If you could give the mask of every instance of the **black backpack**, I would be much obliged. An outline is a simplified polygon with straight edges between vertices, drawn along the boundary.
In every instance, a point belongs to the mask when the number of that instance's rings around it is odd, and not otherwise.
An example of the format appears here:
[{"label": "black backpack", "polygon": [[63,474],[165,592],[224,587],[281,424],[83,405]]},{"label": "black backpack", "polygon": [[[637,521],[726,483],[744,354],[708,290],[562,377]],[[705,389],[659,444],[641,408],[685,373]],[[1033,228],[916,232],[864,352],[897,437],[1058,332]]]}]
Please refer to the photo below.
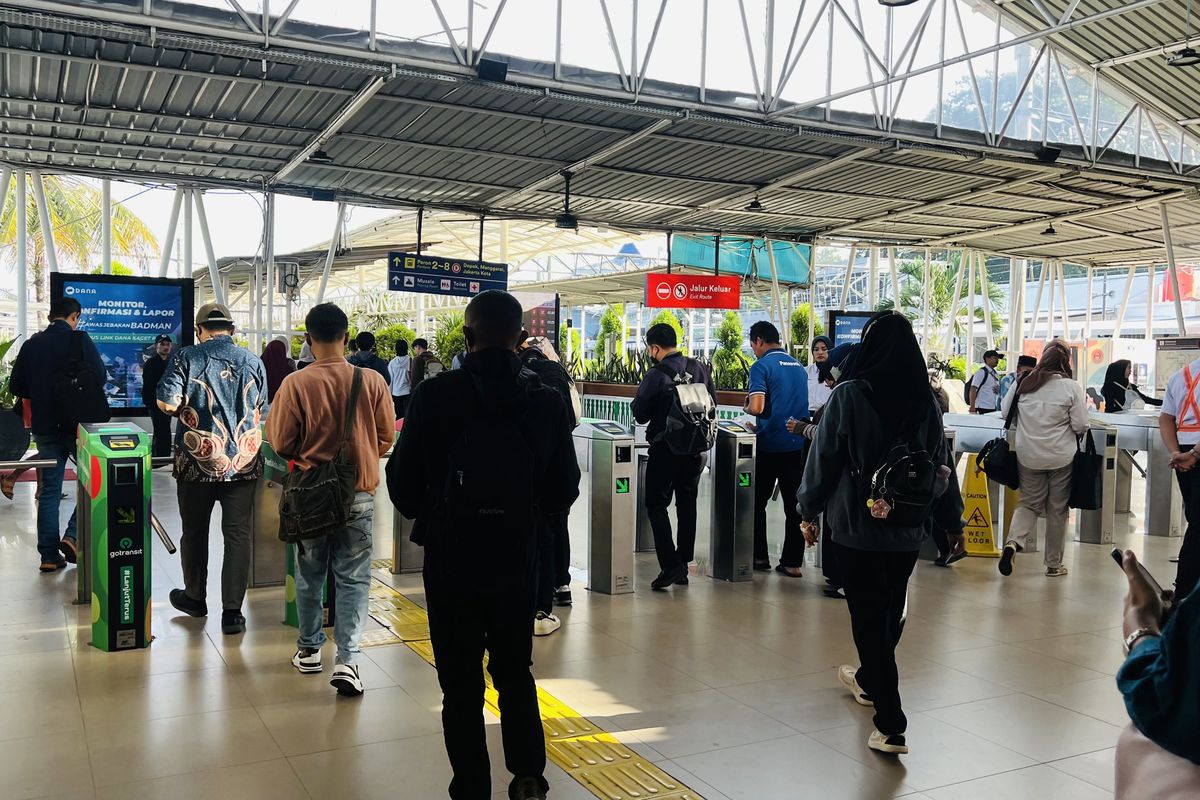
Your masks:
[{"label": "black backpack", "polygon": [[579,420],[577,412],[578,394],[574,384],[568,372],[560,363],[552,361],[533,346],[521,351],[519,355],[525,368],[535,373],[544,387],[554,390],[562,397],[571,419],[573,427],[578,425]]},{"label": "black backpack", "polygon": [[52,379],[55,417],[62,439],[74,439],[79,423],[107,423],[111,418],[111,411],[104,391],[105,375],[97,375],[84,359],[82,344],[85,333],[75,330],[71,335],[66,363],[55,372]]},{"label": "black backpack", "polygon": [[[913,436],[913,426],[903,425],[904,429],[889,441],[875,465],[869,472],[852,466],[866,510],[870,516],[892,526],[907,528],[922,527],[931,517],[934,504],[948,486],[949,468],[934,461],[931,455]],[[869,387],[864,389],[869,394]]]},{"label": "black backpack", "polygon": [[448,469],[444,479],[440,502],[448,552],[469,553],[496,568],[516,568],[525,563],[533,545],[536,515],[537,468],[530,432],[540,424],[529,395],[542,386],[536,375],[523,368],[517,377],[521,387],[514,397],[501,400],[489,397],[479,377],[469,371],[478,400],[448,452]]},{"label": "black backpack", "polygon": [[972,387],[974,378],[981,372],[985,373],[984,381],[980,385],[980,389],[985,385],[989,377],[995,378],[999,382],[998,376],[987,367],[981,367],[964,383],[964,401],[969,407],[970,403],[970,391]]},{"label": "black backpack", "polygon": [[696,455],[708,452],[715,443],[717,428],[715,404],[705,384],[692,382],[698,373],[698,363],[692,359],[686,359],[683,373],[678,373],[668,365],[660,363],[653,367],[671,377],[669,406],[664,429],[653,441],[665,443],[674,455]]}]

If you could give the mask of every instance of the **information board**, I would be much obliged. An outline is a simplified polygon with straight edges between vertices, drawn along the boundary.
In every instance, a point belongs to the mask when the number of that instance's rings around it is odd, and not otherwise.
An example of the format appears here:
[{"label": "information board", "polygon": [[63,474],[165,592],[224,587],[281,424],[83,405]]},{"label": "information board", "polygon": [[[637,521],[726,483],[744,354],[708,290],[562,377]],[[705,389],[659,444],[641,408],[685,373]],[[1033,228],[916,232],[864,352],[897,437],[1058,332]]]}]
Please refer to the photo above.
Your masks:
[{"label": "information board", "polygon": [[828,314],[828,324],[827,331],[828,335],[833,341],[835,347],[844,344],[857,344],[861,342],[862,333],[868,320],[877,312],[861,311],[844,311],[830,310]]},{"label": "information board", "polygon": [[457,259],[397,252],[390,252],[388,256],[388,290],[395,291],[428,294],[472,297],[486,290],[508,290],[508,264]]},{"label": "information board", "polygon": [[1200,338],[1188,338],[1157,339],[1157,344],[1155,370],[1157,390],[1160,396],[1165,392],[1167,383],[1171,377],[1192,362],[1200,358]]},{"label": "information board", "polygon": [[141,396],[143,365],[148,357],[154,357],[154,339],[161,334],[171,335],[174,348],[193,344],[194,288],[192,280],[104,275],[79,275],[53,272],[51,276],[51,298],[72,297],[79,301],[82,309],[79,329],[87,332],[96,345],[107,371],[104,389],[111,408],[121,409],[123,413],[146,413]]}]

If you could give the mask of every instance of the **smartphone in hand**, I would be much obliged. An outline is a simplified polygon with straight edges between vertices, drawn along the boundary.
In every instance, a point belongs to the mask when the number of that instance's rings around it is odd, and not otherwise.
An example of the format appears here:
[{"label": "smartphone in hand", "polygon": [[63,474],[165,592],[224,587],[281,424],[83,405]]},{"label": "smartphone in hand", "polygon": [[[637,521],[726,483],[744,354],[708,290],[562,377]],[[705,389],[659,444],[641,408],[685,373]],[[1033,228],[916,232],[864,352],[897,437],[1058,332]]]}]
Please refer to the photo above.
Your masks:
[{"label": "smartphone in hand", "polygon": [[[1139,560],[1137,567],[1141,575],[1153,589],[1158,597],[1162,597],[1163,591],[1162,587]],[[1123,557],[1124,551],[1119,548],[1113,548],[1111,552],[1112,557],[1119,567],[1123,568]]]}]

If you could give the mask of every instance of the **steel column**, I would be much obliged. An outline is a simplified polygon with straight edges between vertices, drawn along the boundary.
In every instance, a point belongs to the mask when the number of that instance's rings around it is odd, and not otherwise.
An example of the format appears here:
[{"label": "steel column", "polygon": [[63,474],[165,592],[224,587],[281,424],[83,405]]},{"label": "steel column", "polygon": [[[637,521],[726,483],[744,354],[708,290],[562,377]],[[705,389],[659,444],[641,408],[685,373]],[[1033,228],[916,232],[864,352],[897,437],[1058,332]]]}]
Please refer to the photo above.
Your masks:
[{"label": "steel column", "polygon": [[183,263],[180,277],[189,279],[193,277],[193,190],[189,189],[184,191],[184,208]]},{"label": "steel column", "polygon": [[30,170],[29,174],[33,183],[33,191],[37,208],[42,242],[48,268],[50,273],[58,272],[57,256],[54,238],[54,232],[45,195],[43,178],[40,172]]},{"label": "steel column", "polygon": [[879,247],[872,246],[869,252],[870,256],[869,261],[869,283],[867,296],[868,300],[868,306],[871,311],[875,311],[877,300],[878,270],[879,265],[878,261]]},{"label": "steel column", "polygon": [[111,180],[106,178],[101,181],[102,202],[101,227],[101,268],[102,274],[111,274],[112,254],[112,217]]},{"label": "steel column", "polygon": [[954,349],[956,319],[959,308],[963,284],[964,273],[967,268],[968,252],[960,250],[960,263],[958,272],[956,277],[947,329],[946,346],[947,353],[952,353]]},{"label": "steel column", "polygon": [[1162,229],[1167,258],[1168,273],[1173,296],[1175,312],[1179,336],[1186,336],[1186,325],[1183,311],[1179,285],[1177,263],[1175,257],[1173,239],[1171,233],[1167,206],[1163,203],[1160,207],[1162,222]]},{"label": "steel column", "polygon": [[1083,336],[1085,343],[1091,339],[1091,332],[1093,309],[1094,266],[1090,265],[1087,268],[1087,301],[1084,324],[1084,332]]},{"label": "steel column", "polygon": [[974,372],[974,352],[975,343],[974,339],[975,327],[976,295],[976,270],[975,253],[971,252],[967,255],[968,271],[968,329],[966,358],[965,363],[967,368],[966,373],[970,377]]},{"label": "steel column", "polygon": [[1046,263],[1043,259],[1039,264],[1039,277],[1034,309],[1033,308],[1029,336],[1036,339],[1037,335],[1037,326],[1041,308],[1041,304],[1046,283]]},{"label": "steel column", "polygon": [[930,268],[931,250],[926,248],[924,254],[922,277],[922,314],[921,325],[923,350],[927,356],[931,348],[931,343],[929,335],[930,311],[929,303],[930,289]]},{"label": "steel column", "polygon": [[275,193],[268,191],[266,197],[264,227],[265,260],[266,264],[266,293],[265,304],[266,310],[265,341],[269,341],[274,336],[275,324],[275,298],[276,276],[275,251]]},{"label": "steel column", "polygon": [[893,302],[893,310],[898,311],[902,311],[898,266],[896,260],[896,248],[889,246],[888,251],[890,276],[892,285],[891,289]]},{"label": "steel column", "polygon": [[840,310],[845,310],[848,302],[850,286],[853,274],[853,270],[857,248],[857,244],[852,244],[849,249],[848,260],[841,292],[840,301]]},{"label": "steel column", "polygon": [[1136,270],[1136,265],[1131,265],[1128,272],[1124,295],[1120,304],[1112,335],[1113,338],[1119,338],[1129,301],[1131,296]]},{"label": "steel column", "polygon": [[26,339],[28,332],[28,243],[27,239],[28,231],[26,188],[26,174],[24,168],[17,168],[15,185],[17,256],[16,264],[17,274],[17,337],[22,340]]},{"label": "steel column", "polygon": [[216,301],[226,305],[226,295],[225,288],[222,283],[212,243],[208,221],[203,200],[203,192],[196,189],[195,194],[196,212],[208,264],[210,282]]},{"label": "steel column", "polygon": [[1145,336],[1147,342],[1153,340],[1154,310],[1154,297],[1155,267],[1152,265],[1147,268],[1146,293],[1147,291],[1146,306],[1146,313]]},{"label": "steel column", "polygon": [[[340,201],[337,205],[335,228],[329,245],[315,302],[319,304],[324,302],[324,297],[336,252],[341,238],[345,215],[345,203]],[[417,249],[418,255],[421,249],[420,232],[422,211],[418,209],[418,244]],[[421,333],[419,327],[416,332]]]},{"label": "steel column", "polygon": [[176,187],[174,194],[173,202],[166,235],[163,241],[158,277],[166,277],[182,202],[183,188]]}]

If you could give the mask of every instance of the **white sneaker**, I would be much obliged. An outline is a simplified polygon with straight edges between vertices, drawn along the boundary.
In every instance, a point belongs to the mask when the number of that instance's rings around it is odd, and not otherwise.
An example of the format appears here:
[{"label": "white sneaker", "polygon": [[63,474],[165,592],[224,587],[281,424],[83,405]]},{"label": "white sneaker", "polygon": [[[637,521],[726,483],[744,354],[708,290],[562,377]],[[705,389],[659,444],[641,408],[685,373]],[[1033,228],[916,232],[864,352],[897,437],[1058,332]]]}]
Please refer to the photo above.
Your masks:
[{"label": "white sneaker", "polygon": [[304,648],[299,648],[293,657],[291,663],[301,673],[318,673],[322,671],[322,666],[320,650],[316,650]]},{"label": "white sneaker", "polygon": [[339,695],[350,697],[362,696],[364,688],[356,665],[336,664],[330,683],[337,691]]},{"label": "white sneaker", "polygon": [[1047,577],[1058,577],[1068,575],[1068,569],[1064,566],[1060,566],[1054,567],[1048,567],[1045,573]]},{"label": "white sneaker", "polygon": [[869,707],[873,707],[873,703],[865,692],[858,683],[856,677],[857,669],[849,665],[841,665],[838,670],[838,677],[839,681],[851,694],[857,703],[863,706]]},{"label": "white sneaker", "polygon": [[900,734],[886,736],[877,730],[872,732],[868,740],[868,747],[877,751],[890,754],[906,754],[910,752],[904,735]]},{"label": "white sneaker", "polygon": [[551,635],[561,627],[562,623],[555,615],[539,611],[535,616],[534,625],[534,635],[539,637]]}]

